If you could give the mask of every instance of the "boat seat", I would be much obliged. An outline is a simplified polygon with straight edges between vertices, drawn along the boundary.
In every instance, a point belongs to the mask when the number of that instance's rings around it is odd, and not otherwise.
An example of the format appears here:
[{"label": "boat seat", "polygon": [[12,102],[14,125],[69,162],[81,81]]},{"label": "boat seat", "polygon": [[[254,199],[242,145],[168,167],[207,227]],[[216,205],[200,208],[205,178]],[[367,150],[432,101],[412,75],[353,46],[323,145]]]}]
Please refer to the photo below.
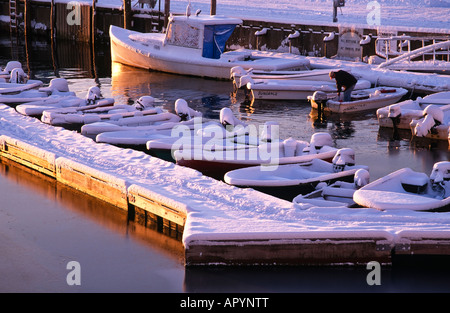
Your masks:
[{"label": "boat seat", "polygon": [[401,184],[405,191],[419,194],[424,193],[427,187],[429,179],[427,175],[423,173],[410,173],[412,174],[406,176],[401,179]]}]

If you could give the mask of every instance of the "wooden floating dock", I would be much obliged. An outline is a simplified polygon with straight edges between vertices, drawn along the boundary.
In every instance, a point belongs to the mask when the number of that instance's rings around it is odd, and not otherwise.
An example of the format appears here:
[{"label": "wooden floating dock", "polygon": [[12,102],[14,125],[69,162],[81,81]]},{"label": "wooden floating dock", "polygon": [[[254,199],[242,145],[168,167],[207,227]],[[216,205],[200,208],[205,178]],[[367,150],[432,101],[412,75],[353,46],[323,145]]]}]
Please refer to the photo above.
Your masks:
[{"label": "wooden floating dock", "polygon": [[[288,238],[271,238],[269,233],[266,238],[264,234],[252,239],[236,238],[231,234],[228,239],[224,235],[219,239],[201,239],[194,236],[185,243],[185,266],[204,265],[361,265],[375,260],[383,264],[392,264],[394,256],[450,256],[450,228],[449,231],[426,231],[418,233],[404,230],[394,236],[386,231],[344,231],[327,233],[319,231],[300,232],[292,235]],[[20,164],[34,171],[38,171],[55,180],[82,192],[107,202],[128,212],[129,219],[147,226],[150,222],[158,222],[168,231],[167,235],[173,237],[170,232],[183,233],[189,210],[186,205],[156,193],[143,186],[128,183],[126,180],[57,155],[3,134],[0,138],[0,157]]]}]

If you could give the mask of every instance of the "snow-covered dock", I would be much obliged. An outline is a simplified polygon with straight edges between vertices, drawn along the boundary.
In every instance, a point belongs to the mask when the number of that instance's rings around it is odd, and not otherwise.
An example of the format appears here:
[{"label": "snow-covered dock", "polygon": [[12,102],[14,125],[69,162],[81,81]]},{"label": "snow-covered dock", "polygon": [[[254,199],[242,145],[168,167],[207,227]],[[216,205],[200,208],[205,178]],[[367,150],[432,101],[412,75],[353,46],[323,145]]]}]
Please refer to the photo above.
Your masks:
[{"label": "snow-covered dock", "polygon": [[7,105],[0,105],[0,157],[9,159],[46,174],[65,184],[114,204],[125,210],[138,209],[163,218],[179,226],[183,233],[182,239],[185,249],[186,265],[245,264],[364,264],[370,261],[392,262],[392,254],[415,255],[450,255],[450,213],[417,212],[408,209],[385,212],[371,209],[327,208],[310,208],[305,210],[291,203],[253,190],[237,188],[205,176],[197,171],[158,159],[141,152],[98,143],[75,132],[45,124],[36,119],[21,115]]}]

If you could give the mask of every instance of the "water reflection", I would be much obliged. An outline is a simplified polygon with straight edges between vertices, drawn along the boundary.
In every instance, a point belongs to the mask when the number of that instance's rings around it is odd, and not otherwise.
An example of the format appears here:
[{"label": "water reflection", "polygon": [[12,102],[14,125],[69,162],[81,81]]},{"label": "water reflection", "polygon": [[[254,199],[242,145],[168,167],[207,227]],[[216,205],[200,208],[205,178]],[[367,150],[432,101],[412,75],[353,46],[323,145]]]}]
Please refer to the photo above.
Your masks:
[{"label": "water reflection", "polygon": [[[182,292],[184,249],[181,242],[162,233],[129,220],[125,211],[59,183],[44,175],[30,170],[7,160],[2,159],[0,163],[0,187],[2,200],[1,217],[1,239],[0,270],[2,274],[0,292]],[[66,263],[73,260],[80,262],[82,273],[81,286],[71,287],[66,282]],[[164,271],[164,278],[160,275]]]}]

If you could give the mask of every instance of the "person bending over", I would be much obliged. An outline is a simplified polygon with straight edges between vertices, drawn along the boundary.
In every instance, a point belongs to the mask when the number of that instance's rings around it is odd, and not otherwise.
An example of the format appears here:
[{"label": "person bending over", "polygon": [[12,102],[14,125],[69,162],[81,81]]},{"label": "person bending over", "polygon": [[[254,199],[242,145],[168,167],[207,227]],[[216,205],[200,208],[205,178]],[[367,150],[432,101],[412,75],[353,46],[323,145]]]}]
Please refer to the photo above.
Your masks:
[{"label": "person bending over", "polygon": [[351,74],[345,71],[341,70],[340,70],[336,72],[335,71],[331,71],[329,75],[331,79],[335,79],[338,93],[338,97],[340,100],[340,94],[343,88],[344,92],[344,97],[343,102],[347,102],[351,101],[351,94],[357,82],[357,79]]}]

